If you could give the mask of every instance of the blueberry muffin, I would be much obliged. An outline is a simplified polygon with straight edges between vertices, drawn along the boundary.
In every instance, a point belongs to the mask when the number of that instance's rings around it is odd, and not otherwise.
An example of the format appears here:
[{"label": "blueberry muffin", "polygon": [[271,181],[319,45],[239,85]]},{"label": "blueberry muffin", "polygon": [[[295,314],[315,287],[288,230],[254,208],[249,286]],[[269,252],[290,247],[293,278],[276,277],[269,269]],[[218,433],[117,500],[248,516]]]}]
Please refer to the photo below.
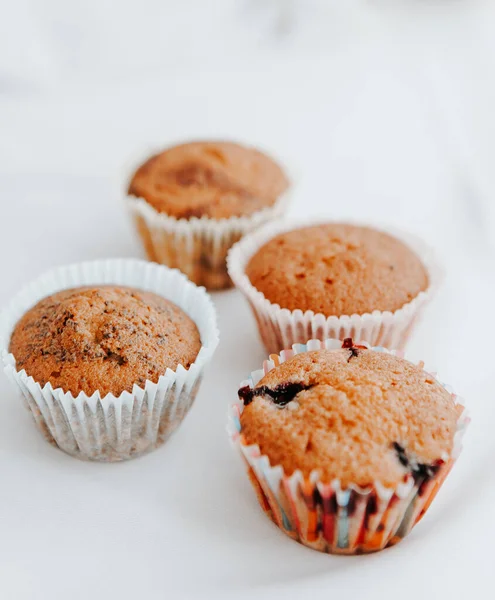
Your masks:
[{"label": "blueberry muffin", "polygon": [[410,475],[418,478],[433,476],[452,450],[458,414],[452,395],[419,367],[396,356],[355,347],[338,350],[322,350],[300,354],[268,373],[254,389],[241,389],[245,407],[241,417],[242,432],[247,444],[257,444],[273,464],[281,464],[288,476],[300,469],[307,478],[314,469],[319,472],[322,480],[328,483],[337,478],[345,488],[353,483],[365,488],[378,480],[388,487],[396,486]]},{"label": "blueberry muffin", "polygon": [[301,542],[323,551],[350,553],[378,550],[403,538],[423,515],[450,469],[457,454],[459,423],[464,409],[444,387],[422,368],[392,354],[353,345],[352,340],[345,340],[342,349],[322,349],[298,354],[272,369],[254,386],[243,386],[238,393],[243,405],[239,419],[240,442],[248,462],[252,481],[266,510],[279,526]]}]

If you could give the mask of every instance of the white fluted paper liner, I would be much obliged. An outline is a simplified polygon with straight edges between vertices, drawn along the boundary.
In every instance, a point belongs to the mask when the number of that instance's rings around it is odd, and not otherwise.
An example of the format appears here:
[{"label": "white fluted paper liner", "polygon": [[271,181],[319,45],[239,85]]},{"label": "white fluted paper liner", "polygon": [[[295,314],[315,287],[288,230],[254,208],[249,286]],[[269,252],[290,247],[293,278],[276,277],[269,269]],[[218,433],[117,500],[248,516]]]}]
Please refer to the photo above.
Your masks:
[{"label": "white fluted paper liner", "polygon": [[[328,482],[321,481],[316,470],[306,480],[300,470],[287,477],[281,465],[271,465],[268,457],[262,454],[258,445],[247,446],[243,439],[240,418],[244,407],[240,400],[230,406],[227,430],[234,446],[240,453],[248,468],[248,474],[262,508],[278,527],[292,538],[307,546],[323,552],[341,554],[354,554],[376,551],[395,544],[405,537],[424,515],[451,469],[462,448],[461,440],[469,421],[463,401],[446,386],[440,382],[451,394],[460,411],[451,456],[446,456],[435,476],[428,480],[415,480],[412,476],[393,489],[376,482],[366,489],[353,484],[343,489],[338,479]],[[331,339],[323,341],[313,339],[305,344],[295,344],[291,350],[285,350],[265,361],[262,369],[252,372],[248,380],[241,383],[241,387],[248,385],[253,388],[266,373],[297,354],[318,349],[337,349],[343,346],[340,340]],[[402,356],[401,352],[388,350],[382,347],[372,347],[364,342],[358,343],[374,350]]]},{"label": "white fluted paper liner", "polygon": [[[424,291],[419,293],[413,300],[394,312],[376,310],[371,313],[336,316],[328,316],[311,311],[289,310],[269,301],[264,295],[252,285],[245,272],[249,260],[264,244],[280,233],[308,226],[318,225],[329,221],[324,218],[313,218],[306,221],[279,220],[268,224],[246,236],[232,247],[228,255],[227,262],[229,274],[235,285],[246,297],[256,318],[261,338],[269,353],[277,352],[284,348],[289,348],[295,343],[304,343],[309,339],[319,339],[336,338],[342,340],[349,337],[362,340],[374,345],[380,345],[390,348],[403,349],[415,323],[438,286],[441,278],[441,271],[430,249],[420,240],[409,234],[392,229],[377,227],[406,243],[420,258],[428,271],[429,279],[429,287]],[[357,225],[370,225],[366,224],[350,222]]]},{"label": "white fluted paper liner", "polygon": [[[53,269],[25,287],[0,315],[0,353],[6,373],[21,392],[38,427],[47,440],[69,454],[82,459],[105,461],[125,460],[150,451],[164,442],[179,425],[193,403],[206,365],[212,357],[218,343],[218,334],[215,309],[205,289],[197,287],[178,271],[140,260],[112,259],[82,263]],[[58,291],[80,286],[110,284],[128,286],[155,293],[173,302],[188,314],[196,324],[200,333],[202,346],[195,361],[187,370],[181,365],[174,371],[168,369],[156,384],[147,380],[144,388],[134,384],[132,392],[125,391],[117,397],[111,394],[102,397],[98,391],[91,396],[81,393],[76,397],[48,383],[43,387],[26,374],[25,370],[17,371],[15,357],[8,351],[11,334],[15,325],[24,313],[43,298]]]},{"label": "white fluted paper liner", "polygon": [[178,219],[159,212],[142,198],[128,196],[127,201],[129,209],[148,256],[153,261],[179,269],[198,285],[204,285],[209,289],[220,289],[232,286],[226,267],[226,257],[230,247],[247,233],[268,222],[282,215],[285,211],[289,201],[289,193],[286,192],[271,206],[247,216],[217,220],[206,217],[186,219]]}]

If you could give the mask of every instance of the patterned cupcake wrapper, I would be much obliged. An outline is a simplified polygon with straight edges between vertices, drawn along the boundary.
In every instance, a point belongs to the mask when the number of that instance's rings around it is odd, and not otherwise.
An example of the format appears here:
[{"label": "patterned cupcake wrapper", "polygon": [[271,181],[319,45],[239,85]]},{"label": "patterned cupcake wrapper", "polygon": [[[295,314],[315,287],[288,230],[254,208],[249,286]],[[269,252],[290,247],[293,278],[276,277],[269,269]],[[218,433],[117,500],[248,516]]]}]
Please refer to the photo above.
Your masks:
[{"label": "patterned cupcake wrapper", "polygon": [[[218,343],[218,334],[215,309],[207,293],[190,282],[178,271],[144,261],[113,259],[89,262],[53,269],[23,289],[3,312],[0,318],[0,352],[6,373],[22,394],[38,428],[49,442],[71,455],[81,459],[100,461],[121,461],[149,452],[163,443],[180,424],[194,401],[206,365],[212,357]],[[111,394],[102,397],[99,391],[90,396],[81,393],[76,397],[48,383],[43,387],[23,370],[17,372],[15,358],[8,350],[12,330],[22,315],[42,298],[61,290],[81,286],[109,284],[128,286],[153,292],[174,302],[195,321],[201,336],[202,346],[196,360],[187,370],[181,365],[174,371],[168,369],[156,383],[147,380],[144,387],[134,385],[132,392],[125,391],[117,397]]]},{"label": "patterned cupcake wrapper", "polygon": [[[377,482],[365,489],[353,484],[343,490],[338,479],[329,483],[321,481],[316,470],[306,479],[299,470],[290,476],[286,475],[282,466],[270,464],[269,458],[255,445],[248,446],[243,438],[240,420],[244,405],[239,401],[230,407],[229,413],[228,432],[233,444],[239,451],[247,467],[249,478],[256,492],[261,507],[277,526],[290,537],[307,546],[320,551],[335,554],[355,554],[373,552],[394,545],[407,535],[424,515],[451,469],[462,448],[461,440],[469,421],[464,405],[460,398],[453,395],[459,411],[459,415],[452,454],[443,463],[432,479],[420,479],[409,476],[407,480],[394,488],[388,488]],[[240,385],[254,387],[266,373],[296,354],[324,348],[337,349],[342,347],[342,342],[333,339],[324,341],[312,340],[305,344],[295,344],[293,348],[272,356],[263,364],[263,369],[253,372],[248,380]],[[400,355],[400,351],[390,351],[380,347],[372,347],[377,351]]]},{"label": "patterned cupcake wrapper", "polygon": [[289,310],[271,302],[252,285],[245,272],[246,267],[251,257],[268,241],[280,233],[303,227],[328,222],[328,219],[318,218],[303,222],[297,222],[286,220],[270,223],[240,240],[229,252],[227,261],[229,274],[235,285],[247,298],[256,319],[262,342],[269,353],[277,352],[296,343],[304,343],[309,339],[321,339],[334,338],[342,340],[349,337],[390,348],[403,349],[411,333],[425,306],[438,287],[441,277],[440,269],[433,257],[431,250],[413,236],[395,230],[381,229],[400,239],[418,254],[428,271],[429,279],[429,287],[410,302],[394,312],[376,310],[371,313],[348,316],[327,316],[311,311]]},{"label": "patterned cupcake wrapper", "polygon": [[289,204],[289,192],[280,197],[275,204],[248,216],[216,220],[209,218],[178,219],[158,212],[142,198],[127,196],[127,202],[131,215],[148,257],[152,261],[179,269],[198,285],[202,285],[211,290],[228,288],[233,285],[227,272],[226,259],[229,249],[246,234],[283,214]]}]

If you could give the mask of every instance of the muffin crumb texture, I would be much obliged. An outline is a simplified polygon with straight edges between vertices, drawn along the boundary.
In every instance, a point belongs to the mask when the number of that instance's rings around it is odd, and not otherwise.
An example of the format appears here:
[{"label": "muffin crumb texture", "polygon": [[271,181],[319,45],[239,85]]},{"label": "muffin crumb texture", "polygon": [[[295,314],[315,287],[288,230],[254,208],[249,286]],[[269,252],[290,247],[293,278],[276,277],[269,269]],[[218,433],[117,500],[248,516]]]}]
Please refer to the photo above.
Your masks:
[{"label": "muffin crumb texture", "polygon": [[272,303],[291,310],[311,311],[329,316],[336,316],[371,313],[375,310],[394,312],[412,300],[429,286],[427,270],[417,255],[401,241],[388,234],[371,228],[335,223],[329,223],[290,231],[279,234],[262,246],[248,262],[246,273],[252,285]]},{"label": "muffin crumb texture", "polygon": [[130,183],[128,193],[145,200],[159,212],[181,219],[208,217],[214,219],[220,219],[248,215],[273,205],[279,197],[288,187],[289,183],[281,167],[266,155],[255,149],[228,142],[194,142],[173,147],[151,158],[136,171]]},{"label": "muffin crumb texture", "polygon": [[61,388],[75,396],[82,392],[90,395],[99,390],[102,397],[108,393],[118,395],[124,391],[132,391],[134,383],[143,387],[148,379],[156,383],[168,368],[175,370],[180,364],[187,368],[193,363],[201,347],[200,336],[195,323],[175,304],[155,294],[124,287],[103,286],[80,288],[62,291],[43,299],[25,314],[16,325],[10,341],[10,351],[15,357],[17,371],[25,369],[26,373],[43,386],[50,381],[54,388]]},{"label": "muffin crumb texture", "polygon": [[399,357],[358,347],[351,347],[338,350],[320,350],[299,354],[269,372],[254,389],[243,388],[238,392],[245,406],[240,418],[243,443],[259,445],[261,452],[269,457],[272,466],[282,465],[287,476],[300,469],[306,478],[314,470],[319,471],[321,479],[327,484],[338,478],[344,488],[353,483],[365,488],[377,481],[389,487],[396,486],[410,475],[422,481],[433,477],[452,452],[457,423],[461,408],[455,404],[454,398],[434,378],[419,367]]}]

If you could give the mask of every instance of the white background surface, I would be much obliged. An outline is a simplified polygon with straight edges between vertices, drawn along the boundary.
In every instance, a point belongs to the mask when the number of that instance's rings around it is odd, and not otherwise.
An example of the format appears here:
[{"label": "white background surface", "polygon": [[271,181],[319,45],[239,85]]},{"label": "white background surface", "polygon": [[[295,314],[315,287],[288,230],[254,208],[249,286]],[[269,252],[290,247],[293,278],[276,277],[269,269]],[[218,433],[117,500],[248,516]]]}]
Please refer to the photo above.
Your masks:
[{"label": "white background surface", "polygon": [[69,4],[46,0],[44,8],[29,0],[9,4],[9,19],[0,21],[0,248],[2,259],[1,303],[5,303],[22,284],[52,265],[108,256],[138,256],[141,252],[122,206],[121,190],[126,167],[148,150],[189,137],[227,137],[258,144],[288,162],[298,186],[291,215],[323,213],[333,218],[356,217],[394,224],[420,234],[435,247],[446,268],[445,284],[410,344],[409,356],[425,361],[468,400],[473,420],[458,464],[424,521],[397,547],[369,557],[329,557],[301,547],[284,536],[263,515],[225,435],[226,406],[235,396],[238,383],[265,358],[248,307],[235,291],[215,294],[222,341],[191,412],[175,436],[160,451],[126,464],[106,465],[80,463],[44,443],[4,377],[0,381],[0,598],[7,600],[138,598],[306,597],[311,592],[380,598],[491,598],[494,582],[492,548],[495,526],[493,357],[489,347],[495,328],[491,316],[495,286],[492,241],[495,225],[493,161],[495,14],[491,2],[349,2],[345,9],[334,2],[292,2],[289,17],[281,16],[276,2],[217,3],[209,12],[200,2],[170,3],[121,3],[117,22],[110,3]]}]

